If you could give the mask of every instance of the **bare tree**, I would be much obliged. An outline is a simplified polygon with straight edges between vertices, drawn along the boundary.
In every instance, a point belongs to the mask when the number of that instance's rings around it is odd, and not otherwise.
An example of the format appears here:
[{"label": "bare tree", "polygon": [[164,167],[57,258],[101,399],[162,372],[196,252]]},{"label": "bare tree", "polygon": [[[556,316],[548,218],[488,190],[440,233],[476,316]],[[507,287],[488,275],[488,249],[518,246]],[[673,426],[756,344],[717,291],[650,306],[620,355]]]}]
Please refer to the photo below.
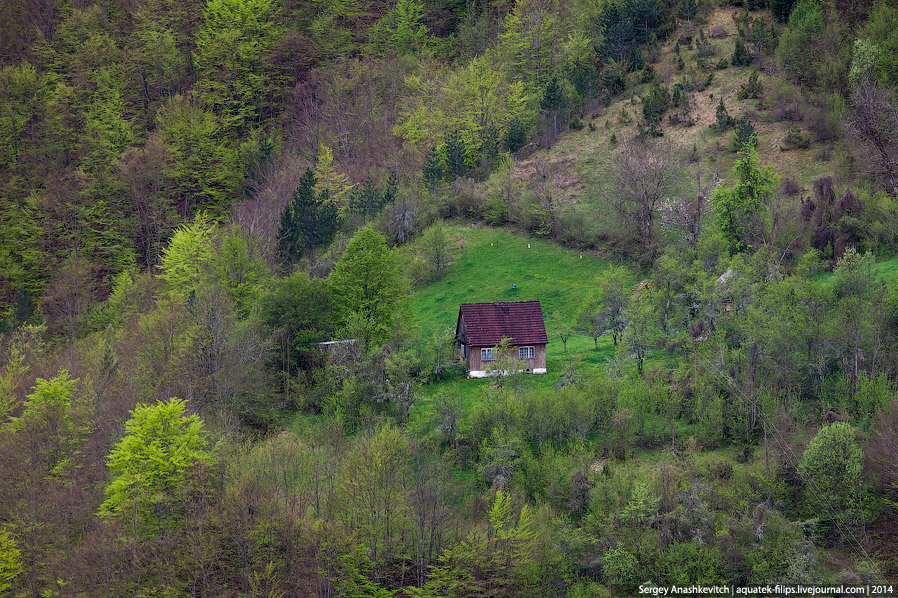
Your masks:
[{"label": "bare tree", "polygon": [[609,173],[610,188],[606,194],[608,202],[618,213],[622,220],[649,253],[649,257],[654,254],[656,237],[655,224],[656,218],[665,201],[677,192],[682,178],[682,170],[671,143],[652,141],[641,141],[637,139],[623,145],[615,157]]},{"label": "bare tree", "polygon": [[853,109],[849,112],[844,122],[847,130],[861,148],[864,159],[860,162],[866,165],[868,173],[882,180],[888,187],[893,195],[898,195],[898,104],[894,92],[880,85],[876,81],[870,80],[855,86],[852,98]]}]

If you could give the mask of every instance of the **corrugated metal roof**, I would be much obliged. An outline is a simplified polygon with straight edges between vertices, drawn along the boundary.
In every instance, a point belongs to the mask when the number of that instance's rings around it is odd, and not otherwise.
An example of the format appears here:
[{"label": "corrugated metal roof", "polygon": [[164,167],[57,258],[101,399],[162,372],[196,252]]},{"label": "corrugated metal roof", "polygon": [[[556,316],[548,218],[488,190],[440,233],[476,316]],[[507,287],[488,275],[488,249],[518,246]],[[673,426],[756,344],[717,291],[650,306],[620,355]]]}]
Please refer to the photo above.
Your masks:
[{"label": "corrugated metal roof", "polygon": [[460,306],[459,318],[463,318],[469,346],[489,347],[498,345],[504,337],[509,337],[512,345],[544,344],[548,342],[540,301],[516,301],[514,302],[486,303],[465,303]]}]

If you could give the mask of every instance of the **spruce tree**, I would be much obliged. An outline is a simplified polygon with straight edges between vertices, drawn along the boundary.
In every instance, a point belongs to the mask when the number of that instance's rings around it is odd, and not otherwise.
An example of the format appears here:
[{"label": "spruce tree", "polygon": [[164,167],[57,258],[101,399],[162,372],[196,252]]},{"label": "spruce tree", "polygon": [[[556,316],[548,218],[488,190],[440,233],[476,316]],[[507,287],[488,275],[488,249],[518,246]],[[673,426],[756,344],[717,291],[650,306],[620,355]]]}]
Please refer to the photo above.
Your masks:
[{"label": "spruce tree", "polygon": [[527,135],[523,124],[517,116],[510,121],[505,135],[503,141],[503,145],[507,151],[515,153],[527,143]]},{"label": "spruce tree", "polygon": [[444,163],[436,147],[431,147],[425,160],[422,170],[422,180],[427,188],[433,191],[442,180],[444,175]]},{"label": "spruce tree", "polygon": [[281,216],[281,224],[279,232],[279,240],[280,250],[286,262],[296,261],[315,248],[329,243],[337,231],[339,220],[336,206],[330,199],[329,190],[315,191],[317,180],[313,172],[308,167],[300,180],[298,188],[294,191],[292,199],[286,206]]},{"label": "spruce tree", "polygon": [[731,64],[734,66],[746,66],[751,64],[751,57],[742,38],[741,37],[737,37],[735,44],[734,52],[731,58]]},{"label": "spruce tree", "polygon": [[445,170],[446,178],[451,181],[466,175],[468,171],[467,156],[467,149],[464,141],[459,135],[458,131],[454,131],[446,136],[445,149]]},{"label": "spruce tree", "polygon": [[734,126],[734,119],[729,114],[723,102],[723,98],[721,97],[716,110],[716,127],[719,133],[725,131]]},{"label": "spruce tree", "polygon": [[734,141],[734,150],[738,152],[747,146],[751,145],[755,147],[757,146],[756,132],[752,124],[748,118],[744,117],[738,120],[735,130]]}]

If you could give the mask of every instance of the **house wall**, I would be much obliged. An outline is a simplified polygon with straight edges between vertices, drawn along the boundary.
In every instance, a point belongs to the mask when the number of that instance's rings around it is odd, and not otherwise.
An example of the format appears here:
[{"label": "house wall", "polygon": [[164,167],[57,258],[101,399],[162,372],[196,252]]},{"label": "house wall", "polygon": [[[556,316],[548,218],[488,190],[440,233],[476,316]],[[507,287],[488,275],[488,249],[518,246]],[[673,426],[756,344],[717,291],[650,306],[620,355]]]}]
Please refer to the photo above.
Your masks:
[{"label": "house wall", "polygon": [[[468,353],[468,372],[471,377],[484,377],[494,362],[493,361],[481,362],[481,349],[486,347],[470,347]],[[522,365],[522,369],[529,369],[531,373],[538,374],[546,374],[546,344],[534,344],[534,358],[525,360],[520,360]],[[517,354],[518,349],[517,345],[509,348]]]}]

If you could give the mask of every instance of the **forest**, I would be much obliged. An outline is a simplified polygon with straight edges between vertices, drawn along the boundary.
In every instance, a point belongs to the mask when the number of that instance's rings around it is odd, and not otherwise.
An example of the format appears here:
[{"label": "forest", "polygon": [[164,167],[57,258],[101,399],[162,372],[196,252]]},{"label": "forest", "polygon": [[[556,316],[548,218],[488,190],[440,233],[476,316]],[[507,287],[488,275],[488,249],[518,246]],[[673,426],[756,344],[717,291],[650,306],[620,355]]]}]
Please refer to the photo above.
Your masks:
[{"label": "forest", "polygon": [[[677,585],[870,584],[890,596],[898,574],[898,4],[883,0],[0,0],[0,597],[475,598],[628,596]],[[501,347],[489,378],[469,379],[455,349],[455,326],[461,302],[540,300],[549,338],[547,375],[526,375]]]}]

